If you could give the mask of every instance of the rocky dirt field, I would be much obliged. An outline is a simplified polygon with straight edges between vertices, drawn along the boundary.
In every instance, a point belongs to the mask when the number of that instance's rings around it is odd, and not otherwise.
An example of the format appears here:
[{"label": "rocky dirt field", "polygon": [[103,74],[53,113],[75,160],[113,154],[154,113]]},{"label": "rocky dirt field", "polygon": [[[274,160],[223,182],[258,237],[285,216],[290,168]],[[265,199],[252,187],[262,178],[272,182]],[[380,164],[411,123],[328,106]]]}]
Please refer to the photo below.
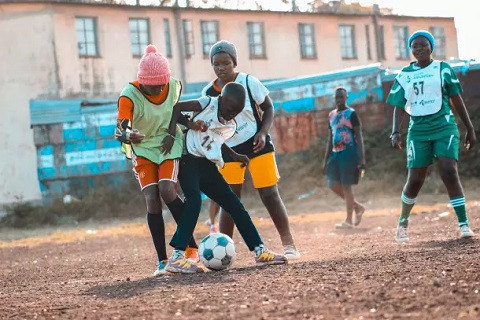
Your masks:
[{"label": "rocky dirt field", "polygon": [[[458,239],[455,216],[445,204],[434,204],[416,207],[411,223],[409,244],[399,245],[393,241],[399,200],[395,199],[389,207],[370,209],[360,227],[350,231],[335,230],[334,223],[342,218],[343,212],[318,212],[308,209],[291,217],[292,229],[303,258],[284,266],[256,268],[251,254],[247,251],[238,234],[235,235],[238,257],[231,270],[184,276],[151,277],[155,264],[155,256],[147,228],[143,223],[133,222],[112,226],[98,226],[88,229],[79,228],[37,237],[0,242],[0,319],[261,319],[480,319],[480,242],[478,237],[467,240]],[[269,247],[279,251],[281,247],[273,224],[267,218],[255,218],[262,236]],[[480,235],[480,202],[470,201],[468,205],[472,229]],[[199,240],[208,233],[206,227],[200,222],[196,235]],[[167,231],[172,234],[174,226],[170,224]]]}]

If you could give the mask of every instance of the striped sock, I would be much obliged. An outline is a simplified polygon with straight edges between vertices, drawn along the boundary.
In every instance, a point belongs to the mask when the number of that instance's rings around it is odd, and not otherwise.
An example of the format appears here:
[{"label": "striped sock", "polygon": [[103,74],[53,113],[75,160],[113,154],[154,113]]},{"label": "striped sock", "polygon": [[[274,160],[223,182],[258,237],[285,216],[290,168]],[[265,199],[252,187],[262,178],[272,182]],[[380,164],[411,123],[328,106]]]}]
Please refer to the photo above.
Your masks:
[{"label": "striped sock", "polygon": [[416,198],[410,198],[408,197],[402,192],[401,198],[402,202],[402,209],[399,221],[399,225],[403,227],[407,227],[408,225],[411,210],[416,202]]},{"label": "striped sock", "polygon": [[458,219],[459,226],[468,225],[468,221],[466,213],[465,201],[465,197],[463,196],[461,197],[451,198],[450,201],[453,207]]}]

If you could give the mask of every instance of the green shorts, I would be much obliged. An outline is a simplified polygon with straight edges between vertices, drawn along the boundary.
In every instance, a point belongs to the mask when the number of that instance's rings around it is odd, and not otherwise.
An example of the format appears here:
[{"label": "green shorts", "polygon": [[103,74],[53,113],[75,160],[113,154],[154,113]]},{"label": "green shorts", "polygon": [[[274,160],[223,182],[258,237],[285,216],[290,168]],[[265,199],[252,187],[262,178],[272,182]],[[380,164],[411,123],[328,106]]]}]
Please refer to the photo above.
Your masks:
[{"label": "green shorts", "polygon": [[415,140],[415,138],[411,139],[409,135],[407,138],[407,144],[406,148],[407,156],[407,168],[420,168],[429,166],[438,158],[449,158],[458,160],[460,140],[458,134],[452,134],[452,135],[434,140]]}]

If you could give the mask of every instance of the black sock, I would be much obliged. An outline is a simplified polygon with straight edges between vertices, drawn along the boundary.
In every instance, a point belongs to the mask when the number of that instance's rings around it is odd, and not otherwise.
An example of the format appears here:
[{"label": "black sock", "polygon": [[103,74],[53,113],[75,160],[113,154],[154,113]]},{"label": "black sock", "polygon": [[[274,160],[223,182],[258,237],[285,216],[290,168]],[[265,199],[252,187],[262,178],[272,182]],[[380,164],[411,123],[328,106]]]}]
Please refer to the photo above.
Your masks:
[{"label": "black sock", "polygon": [[155,214],[147,213],[147,219],[148,225],[152,236],[153,242],[158,256],[159,262],[167,259],[166,247],[165,240],[165,230],[163,218],[162,213]]},{"label": "black sock", "polygon": [[[184,206],[184,204],[182,200],[177,196],[177,198],[171,202],[166,204],[170,211],[177,225],[180,220]],[[192,248],[198,248],[198,247],[193,237],[190,240],[188,247]]]}]

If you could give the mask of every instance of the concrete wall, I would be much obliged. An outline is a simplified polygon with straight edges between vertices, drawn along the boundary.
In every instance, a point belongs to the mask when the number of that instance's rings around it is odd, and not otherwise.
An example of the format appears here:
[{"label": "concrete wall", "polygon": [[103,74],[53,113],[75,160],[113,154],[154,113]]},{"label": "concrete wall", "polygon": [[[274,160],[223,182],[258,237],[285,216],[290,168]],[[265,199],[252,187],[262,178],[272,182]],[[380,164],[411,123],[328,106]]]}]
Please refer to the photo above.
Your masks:
[{"label": "concrete wall", "polygon": [[0,169],[0,203],[18,200],[33,200],[41,198],[37,176],[36,151],[33,141],[33,132],[30,125],[29,100],[34,97],[53,96],[58,94],[57,79],[55,64],[52,12],[44,7],[33,5],[29,7],[10,5],[7,12],[0,5],[0,39],[2,39],[2,47],[0,51],[0,112],[2,116],[2,124],[0,128],[0,137],[2,137],[2,153]]}]

